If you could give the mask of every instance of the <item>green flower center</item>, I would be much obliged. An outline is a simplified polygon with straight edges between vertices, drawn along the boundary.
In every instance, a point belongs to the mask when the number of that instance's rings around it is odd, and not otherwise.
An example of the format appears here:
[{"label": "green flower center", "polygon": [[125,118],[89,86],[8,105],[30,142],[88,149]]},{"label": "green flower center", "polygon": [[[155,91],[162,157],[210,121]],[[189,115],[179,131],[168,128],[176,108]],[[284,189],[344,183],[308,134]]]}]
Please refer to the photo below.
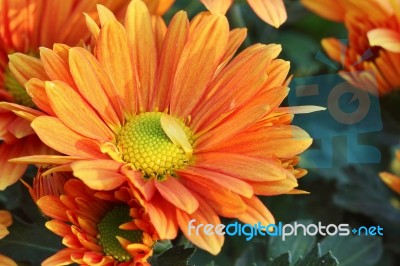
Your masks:
[{"label": "green flower center", "polygon": [[142,172],[145,179],[155,178],[158,180],[163,180],[168,176],[175,176],[174,170],[179,169],[187,165],[192,155],[191,146],[193,142],[192,137],[192,133],[188,127],[180,120],[161,112],[146,112],[135,116],[124,125],[117,138],[117,147],[121,154],[124,161],[132,163],[134,167]]},{"label": "green flower center", "polygon": [[31,98],[27,93],[24,87],[19,84],[12,74],[8,67],[7,67],[5,72],[4,75],[4,85],[6,90],[11,94],[13,98],[15,103],[28,107],[34,108],[36,107]]},{"label": "green flower center", "polygon": [[128,240],[132,243],[142,243],[142,232],[138,230],[125,230],[119,229],[119,226],[134,219],[129,216],[130,207],[122,205],[121,206],[117,206],[106,214],[104,218],[100,222],[98,225],[99,237],[99,243],[103,248],[103,252],[109,256],[113,256],[117,260],[121,262],[128,261],[132,260],[132,256],[124,249],[118,241],[116,237],[117,236],[124,238]]}]

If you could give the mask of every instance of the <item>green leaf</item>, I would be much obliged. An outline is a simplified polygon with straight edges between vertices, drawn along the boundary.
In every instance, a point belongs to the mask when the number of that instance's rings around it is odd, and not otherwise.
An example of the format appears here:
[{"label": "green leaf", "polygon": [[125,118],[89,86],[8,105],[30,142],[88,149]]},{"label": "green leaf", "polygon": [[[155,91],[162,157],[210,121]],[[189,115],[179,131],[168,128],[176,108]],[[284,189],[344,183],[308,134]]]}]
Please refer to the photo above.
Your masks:
[{"label": "green leaf", "polygon": [[339,263],[337,259],[333,256],[331,252],[328,252],[321,257],[321,253],[320,244],[318,243],[304,258],[300,258],[296,263],[295,266],[323,266],[321,265],[328,266],[334,266],[339,265]]},{"label": "green leaf", "polygon": [[45,221],[43,218],[32,223],[28,223],[17,216],[13,216],[13,223],[11,227],[9,227],[10,234],[0,241],[0,247],[1,253],[10,257],[19,262],[24,262],[29,263],[32,265],[40,265],[42,261],[54,254],[58,251],[63,248],[60,237],[47,230],[44,225]]},{"label": "green leaf", "polygon": [[291,257],[290,252],[288,252],[281,255],[274,259],[270,259],[270,261],[265,265],[268,266],[290,266],[291,264]]},{"label": "green leaf", "polygon": [[365,266],[372,265],[379,261],[383,251],[382,243],[381,239],[377,237],[367,236],[328,236],[322,240],[321,244],[321,248],[322,252],[326,252],[331,251],[339,261],[341,266],[346,266],[361,265]]},{"label": "green leaf", "polygon": [[188,262],[190,258],[196,250],[195,248],[185,248],[182,246],[175,246],[158,255],[152,256],[149,261],[150,264],[154,266],[189,266]]},{"label": "green leaf", "polygon": [[[268,257],[274,258],[289,251],[294,262],[298,260],[299,257],[304,255],[308,253],[316,243],[316,237],[314,236],[302,235],[302,229],[299,228],[297,236],[290,236],[286,237],[284,241],[282,240],[280,236],[270,237],[270,241],[268,247]],[[297,221],[297,224],[301,224],[306,226],[311,223],[311,221],[305,220],[298,220],[292,223],[291,222],[292,226]]]}]

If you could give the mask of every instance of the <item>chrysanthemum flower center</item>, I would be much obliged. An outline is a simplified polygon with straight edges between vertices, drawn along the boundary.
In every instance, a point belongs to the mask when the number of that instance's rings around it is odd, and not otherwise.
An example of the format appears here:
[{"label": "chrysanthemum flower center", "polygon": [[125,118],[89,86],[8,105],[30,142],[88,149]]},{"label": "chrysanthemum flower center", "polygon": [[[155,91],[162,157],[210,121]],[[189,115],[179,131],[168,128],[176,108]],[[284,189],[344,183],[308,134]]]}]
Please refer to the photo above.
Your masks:
[{"label": "chrysanthemum flower center", "polygon": [[119,226],[127,222],[132,221],[132,217],[129,216],[130,207],[121,205],[115,207],[105,215],[98,225],[99,237],[99,244],[103,247],[103,251],[106,255],[113,256],[117,260],[121,262],[126,261],[130,261],[132,257],[121,245],[115,236],[118,236],[130,241],[132,243],[142,243],[142,232],[138,230],[125,230],[119,229]]},{"label": "chrysanthemum flower center", "polygon": [[147,112],[135,116],[124,125],[117,139],[117,146],[122,155],[122,159],[126,162],[132,163],[135,168],[141,171],[145,179],[154,178],[162,180],[169,176],[174,176],[174,170],[179,169],[187,165],[192,155],[192,134],[189,128],[182,121],[167,114],[159,112]]},{"label": "chrysanthemum flower center", "polygon": [[33,108],[35,108],[35,104],[33,102],[31,98],[27,93],[24,87],[21,86],[13,76],[10,71],[8,67],[7,67],[5,72],[4,75],[4,86],[7,91],[11,94],[13,98],[15,103],[25,106]]}]

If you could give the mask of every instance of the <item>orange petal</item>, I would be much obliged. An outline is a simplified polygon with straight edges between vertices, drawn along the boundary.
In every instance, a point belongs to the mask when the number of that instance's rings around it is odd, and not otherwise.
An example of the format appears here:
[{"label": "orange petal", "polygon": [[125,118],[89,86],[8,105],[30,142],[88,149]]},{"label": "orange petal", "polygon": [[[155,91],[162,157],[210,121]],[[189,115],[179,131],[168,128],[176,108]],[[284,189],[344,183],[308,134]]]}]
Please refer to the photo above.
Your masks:
[{"label": "orange petal", "polygon": [[165,22],[162,17],[158,16],[152,16],[152,24],[156,46],[157,53],[158,57],[159,57],[162,51],[163,43],[164,43],[164,39],[167,29]]},{"label": "orange petal", "polygon": [[150,201],[154,195],[156,191],[156,190],[154,183],[157,182],[152,179],[150,180],[145,180],[142,173],[138,171],[132,170],[126,170],[124,167],[121,172],[126,175],[131,183],[139,190],[147,201]]},{"label": "orange petal", "polygon": [[259,128],[255,127],[257,130],[251,128],[247,131],[240,133],[233,138],[215,147],[213,150],[217,150],[226,153],[235,153],[264,158],[290,158],[301,153],[311,145],[312,140],[308,134],[303,130],[295,126],[283,125],[279,126]]},{"label": "orange petal", "polygon": [[346,10],[344,6],[343,5],[343,0],[326,0],[322,1],[318,0],[301,0],[301,3],[312,11],[325,18],[333,21],[340,22],[344,21]]},{"label": "orange petal", "polygon": [[8,160],[17,157],[22,156],[21,151],[23,145],[18,144],[26,144],[22,142],[18,142],[12,145],[8,145],[5,143],[0,143],[0,165],[1,169],[0,176],[0,191],[5,189],[9,186],[13,184],[18,181],[18,180],[23,174],[27,168],[27,165],[22,165],[8,162]]},{"label": "orange petal", "polygon": [[247,35],[247,29],[245,28],[238,28],[231,31],[230,30],[229,38],[227,46],[227,48],[219,66],[218,65],[218,69],[215,74],[216,75],[225,67],[235,54],[239,48],[241,46]]},{"label": "orange petal", "polygon": [[261,182],[255,182],[249,181],[248,184],[252,186],[254,190],[254,194],[259,195],[272,196],[276,195],[285,194],[297,187],[298,185],[296,178],[293,175],[286,171],[286,178],[282,180],[275,181]]},{"label": "orange petal", "polygon": [[211,170],[244,180],[259,181],[272,181],[281,180],[286,178],[286,174],[283,168],[279,164],[274,162],[271,160],[266,160],[254,157],[251,157],[235,153],[224,153],[210,152],[206,153],[196,154],[196,166]]},{"label": "orange petal", "polygon": [[161,240],[162,239],[172,239],[176,238],[178,232],[178,228],[175,211],[176,207],[163,199],[160,195],[156,195],[151,202],[146,203],[146,209],[153,224]]},{"label": "orange petal", "polygon": [[42,110],[51,115],[55,116],[55,114],[50,105],[48,97],[46,91],[45,86],[45,82],[41,80],[34,78],[25,83],[26,90],[29,96],[32,97],[32,100],[35,104],[38,107]]},{"label": "orange petal", "polygon": [[97,10],[99,15],[100,23],[102,27],[108,22],[116,22],[117,20],[114,14],[106,7],[102,5],[98,4],[97,6]]},{"label": "orange petal", "polygon": [[156,84],[157,92],[154,96],[155,100],[155,105],[161,112],[170,107],[169,106],[173,82],[178,64],[180,58],[185,44],[187,40],[189,23],[188,21],[187,14],[183,11],[179,11],[172,19],[168,28],[160,57],[160,61],[157,76]]},{"label": "orange petal", "polygon": [[95,57],[86,50],[82,48],[77,47],[69,49],[69,61],[71,73],[80,93],[83,97],[98,113],[110,127],[119,127],[121,121],[123,121],[121,100],[112,83],[112,82],[106,73],[103,66],[99,63]]},{"label": "orange petal", "polygon": [[233,3],[233,0],[200,0],[200,1],[211,13],[216,14],[220,13],[221,14],[225,15],[227,11]]},{"label": "orange petal", "polygon": [[399,194],[400,194],[400,177],[397,176],[393,174],[391,174],[387,172],[381,172],[379,175],[383,182],[388,186],[394,191]]},{"label": "orange petal", "polygon": [[41,46],[40,51],[40,55],[41,61],[45,70],[47,74],[51,80],[58,80],[62,81],[66,83],[70,86],[73,87],[75,84],[69,71],[69,68],[67,63],[53,51],[50,49]]},{"label": "orange petal", "polygon": [[[113,82],[116,90],[121,99],[120,103],[123,107],[124,111],[131,115],[135,114],[137,109],[137,104],[136,100],[137,90],[136,86],[138,83],[136,75],[136,71],[131,61],[126,30],[118,21],[113,21],[105,24],[100,31],[99,40],[97,44],[96,54],[98,59],[102,66]],[[118,50],[114,48],[118,46]]]},{"label": "orange petal", "polygon": [[66,213],[67,209],[68,210],[66,206],[62,203],[59,197],[49,195],[41,198],[36,202],[39,207],[43,213],[52,218],[58,220],[62,221],[67,222],[69,221],[68,216]]},{"label": "orange petal", "polygon": [[213,76],[218,66],[227,46],[229,34],[229,26],[226,18],[221,15],[210,15],[194,30],[193,34],[189,35],[189,39],[185,46],[178,64],[174,84],[174,88],[171,97],[171,114],[184,118],[188,116],[200,99]]},{"label": "orange petal", "polygon": [[60,236],[63,237],[67,235],[72,234],[71,227],[71,226],[61,221],[57,220],[51,220],[47,222],[46,221],[45,225],[47,229]]},{"label": "orange petal", "polygon": [[199,205],[197,200],[185,186],[180,182],[173,177],[169,177],[166,181],[155,182],[155,186],[163,198],[170,202],[178,208],[190,214],[197,210]]},{"label": "orange petal", "polygon": [[254,96],[262,87],[267,78],[266,68],[273,58],[277,56],[281,50],[280,45],[265,45],[257,44],[248,48],[231,61],[227,67],[216,77],[210,86],[210,90],[200,103],[194,112],[193,124],[196,131],[203,129],[207,124],[207,128],[211,127],[210,121],[215,121],[219,122],[219,118],[243,105],[254,97]]},{"label": "orange petal", "polygon": [[54,149],[64,154],[68,155],[81,157],[88,158],[102,158],[107,157],[100,152],[100,147],[99,143],[91,139],[82,136],[78,134],[71,130],[62,123],[59,119],[45,116],[42,116],[37,118],[33,121],[31,125],[39,137],[45,144]]},{"label": "orange petal", "polygon": [[74,176],[82,180],[86,185],[92,189],[97,190],[111,190],[116,188],[126,181],[126,177],[118,172],[122,166],[122,164],[118,162],[110,160],[94,160],[92,161],[82,161],[72,162],[71,166]]},{"label": "orange petal", "polygon": [[43,80],[47,80],[48,78],[41,62],[39,59],[20,53],[16,53],[8,56],[10,61],[9,66],[12,73],[18,82],[22,85],[26,83],[29,79],[33,78],[37,78]]},{"label": "orange petal", "polygon": [[236,217],[237,214],[245,211],[245,205],[240,196],[224,187],[225,186],[217,187],[215,185],[210,179],[200,179],[195,176],[190,175],[186,174],[182,181],[189,190],[194,192],[207,198],[207,202],[211,204],[212,208],[219,214],[226,217]]},{"label": "orange petal", "polygon": [[[111,140],[115,137],[113,133],[98,116],[92,108],[81,97],[77,92],[66,84],[65,83],[56,81],[57,82],[46,82],[45,85],[46,92],[53,110],[57,115],[57,116],[64,124],[78,133],[89,138],[105,141]],[[79,124],[75,122],[80,121]]]},{"label": "orange petal", "polygon": [[46,155],[36,155],[32,156],[29,156],[19,157],[8,161],[15,163],[21,163],[25,164],[29,163],[30,164],[45,165],[49,165],[56,164],[54,165],[61,164],[68,164],[76,160],[80,160],[83,158],[81,157],[66,156]]},{"label": "orange petal", "polygon": [[399,53],[400,51],[400,32],[396,31],[390,29],[378,28],[372,30],[367,33],[368,40],[370,45],[373,46],[379,46],[387,50],[392,52]]},{"label": "orange petal", "polygon": [[3,266],[18,266],[18,265],[15,261],[8,257],[1,254],[0,255],[0,264]]},{"label": "orange petal", "polygon": [[236,178],[217,172],[192,166],[178,171],[177,172],[178,175],[184,178],[188,175],[193,176],[200,179],[206,179],[206,182],[211,182],[215,184],[215,186],[219,186],[227,188],[233,192],[248,198],[253,195],[253,187],[246,182]]},{"label": "orange petal", "polygon": [[347,47],[337,39],[335,38],[326,38],[322,39],[321,44],[326,52],[330,58],[337,62],[342,63],[344,63],[346,52]]},{"label": "orange petal", "polygon": [[10,212],[5,210],[0,210],[0,225],[2,225],[6,227],[11,226],[13,221],[12,218],[12,216]]},{"label": "orange petal", "polygon": [[44,261],[43,261],[41,265],[44,266],[64,265],[68,265],[74,263],[74,262],[71,257],[73,253],[77,253],[76,249],[65,248],[48,258]]},{"label": "orange petal", "polygon": [[[1,239],[8,235],[9,233],[9,232],[6,226],[5,226],[1,224],[0,225],[0,239]],[[0,258],[1,259],[1,256]],[[0,261],[1,263],[1,260]]]},{"label": "orange petal", "polygon": [[242,198],[243,200],[247,205],[246,211],[244,213],[238,214],[237,218],[243,222],[249,224],[255,224],[259,222],[263,225],[265,226],[266,225],[275,223],[275,222],[274,218],[270,212],[266,207],[260,200],[258,197],[254,196],[253,197],[249,199],[245,198]]},{"label": "orange petal", "polygon": [[246,129],[260,120],[270,111],[269,107],[265,105],[265,101],[262,106],[256,106],[252,108],[244,108],[232,114],[222,122],[215,128],[210,130],[203,135],[198,138],[196,142],[196,147],[197,145],[199,151],[203,151],[209,149],[207,148],[213,147],[217,144],[223,142],[228,139],[236,135],[240,132]]},{"label": "orange petal", "polygon": [[286,21],[287,17],[287,15],[283,0],[247,0],[247,1],[253,10],[262,20],[271,25],[277,28]]},{"label": "orange petal", "polygon": [[[205,234],[204,227],[200,227],[196,234],[196,229],[190,228],[190,225],[197,226],[201,224],[205,225],[210,224],[215,226],[222,223],[221,222],[218,216],[208,203],[204,200],[198,197],[200,203],[200,207],[193,214],[189,214],[176,208],[176,213],[178,222],[180,227],[186,238],[197,246],[209,252],[214,255],[217,255],[221,250],[221,248],[224,242],[224,237],[220,235],[215,234]],[[194,221],[191,223],[192,219]]]},{"label": "orange petal", "polygon": [[168,11],[175,1],[176,0],[143,0],[143,1],[147,6],[149,10],[150,13],[156,15],[161,16],[166,12]]},{"label": "orange petal", "polygon": [[151,97],[153,94],[157,62],[156,46],[154,36],[150,15],[145,4],[138,0],[132,0],[129,5],[126,16],[125,25],[127,31],[129,44],[134,65],[133,69],[137,69],[140,87],[138,90],[139,106],[140,111],[148,110],[148,107],[152,100]]}]

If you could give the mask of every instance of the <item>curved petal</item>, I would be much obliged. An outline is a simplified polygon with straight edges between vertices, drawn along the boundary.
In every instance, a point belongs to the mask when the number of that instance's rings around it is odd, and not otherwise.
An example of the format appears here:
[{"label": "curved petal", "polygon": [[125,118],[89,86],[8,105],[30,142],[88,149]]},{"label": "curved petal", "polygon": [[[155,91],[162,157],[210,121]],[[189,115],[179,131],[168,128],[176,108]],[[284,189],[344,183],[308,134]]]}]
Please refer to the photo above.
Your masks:
[{"label": "curved petal", "polygon": [[382,28],[378,28],[372,30],[367,33],[368,40],[370,45],[373,46],[379,46],[389,51],[397,53],[400,53],[400,32],[389,29]]},{"label": "curved petal", "polygon": [[114,139],[114,134],[98,116],[88,103],[87,104],[77,92],[65,83],[56,81],[54,82],[45,82],[45,89],[53,111],[56,113],[58,118],[67,126],[76,132],[86,137],[103,141],[108,141]]},{"label": "curved petal", "polygon": [[204,93],[207,86],[211,80],[225,52],[227,46],[229,34],[229,26],[226,18],[221,15],[211,15],[203,20],[189,37],[188,41],[185,46],[178,64],[174,82],[174,86],[171,97],[171,114],[185,119],[190,113]]},{"label": "curved petal", "polygon": [[170,23],[166,34],[165,39],[160,57],[159,65],[156,82],[157,93],[154,96],[154,102],[155,106],[158,110],[163,111],[169,107],[170,100],[174,77],[175,77],[177,67],[188,36],[189,20],[188,22],[187,14],[183,11],[179,11],[172,19]]},{"label": "curved petal", "polygon": [[243,155],[235,153],[227,153],[210,152],[206,153],[196,154],[196,166],[211,170],[244,180],[259,181],[273,181],[285,179],[286,175],[284,170],[278,163],[271,160],[267,160]]},{"label": "curved petal", "polygon": [[249,224],[255,224],[259,222],[263,225],[265,226],[266,225],[275,223],[275,222],[274,218],[270,212],[266,207],[260,200],[258,197],[254,196],[253,197],[249,199],[245,198],[242,198],[245,203],[246,203],[247,207],[245,212],[243,213],[238,214],[237,218],[243,222]]},{"label": "curved petal", "polygon": [[247,1],[253,10],[262,20],[271,25],[277,28],[285,22],[287,18],[287,15],[283,0],[247,0]]},{"label": "curved petal", "polygon": [[10,258],[5,256],[1,254],[0,255],[0,264],[3,266],[18,266],[17,263]]},{"label": "curved petal", "polygon": [[40,55],[41,61],[46,72],[50,79],[51,80],[59,80],[64,82],[68,84],[69,86],[74,87],[75,84],[69,71],[68,62],[69,61],[66,62],[53,51],[50,49],[44,47],[40,47]]},{"label": "curved petal", "polygon": [[121,121],[123,121],[121,100],[109,77],[103,67],[91,53],[84,49],[79,47],[74,47],[69,50],[69,64],[71,73],[80,93],[83,97],[98,113],[110,127],[119,127]]},{"label": "curved petal", "polygon": [[[126,30],[118,21],[107,22],[101,29],[98,42],[97,43],[96,54],[99,61],[113,82],[116,90],[121,99],[121,104],[124,105],[123,110],[129,114],[132,115],[136,113],[137,107],[136,97],[137,91],[136,85],[138,85],[136,73],[131,61]],[[118,46],[118,50],[114,48]]]},{"label": "curved petal", "polygon": [[393,174],[391,174],[387,172],[383,172],[379,174],[379,175],[383,182],[388,186],[394,191],[399,194],[400,194],[400,177],[397,176]]},{"label": "curved petal", "polygon": [[74,263],[74,262],[71,257],[73,255],[72,254],[76,253],[76,249],[73,249],[65,248],[48,258],[44,261],[43,261],[41,265],[44,266],[64,265],[68,265]]},{"label": "curved petal", "polygon": [[155,76],[157,68],[157,53],[156,46],[150,15],[146,6],[144,3],[138,0],[134,0],[129,3],[125,21],[125,27],[127,31],[129,46],[131,51],[132,61],[134,65],[133,69],[136,69],[139,80],[138,96],[139,108],[141,111],[148,110],[148,107],[152,100],[151,97],[153,96]]},{"label": "curved petal", "polygon": [[203,227],[197,227],[201,230],[192,229],[191,225],[196,226],[202,225],[202,226],[210,224],[216,226],[222,223],[221,222],[218,216],[208,203],[199,196],[197,196],[200,206],[195,213],[189,214],[179,209],[176,209],[177,220],[180,227],[182,231],[188,240],[192,242],[197,246],[209,252],[214,255],[219,253],[224,242],[224,237],[221,235],[208,233],[206,234]]},{"label": "curved petal", "polygon": [[252,186],[245,181],[217,172],[192,166],[181,170],[177,171],[178,175],[184,178],[188,175],[193,176],[200,179],[205,179],[209,182],[213,183],[215,186],[219,186],[224,187],[230,190],[235,193],[248,198],[253,196],[253,190]]},{"label": "curved petal", "polygon": [[80,135],[71,130],[62,123],[59,119],[51,117],[46,116],[42,116],[37,118],[33,121],[31,125],[39,137],[45,144],[54,149],[64,154],[68,155],[81,157],[88,158],[106,158],[106,156],[100,152],[100,145],[98,142]]},{"label": "curved petal", "polygon": [[159,192],[162,197],[174,205],[178,208],[190,214],[194,212],[200,206],[197,200],[185,186],[180,182],[173,177],[169,177],[168,180],[163,181],[155,182],[155,186]]},{"label": "curved petal", "polygon": [[245,211],[245,205],[240,196],[223,186],[222,186],[217,189],[216,190],[215,183],[207,179],[200,179],[195,176],[190,175],[186,174],[182,181],[185,185],[190,191],[195,192],[206,197],[208,202],[209,202],[214,210],[219,214],[226,217],[236,217],[238,213]]},{"label": "curved petal", "polygon": [[320,16],[333,21],[340,22],[344,21],[345,16],[346,14],[346,10],[344,6],[343,5],[343,0],[323,0],[325,1],[317,0],[301,0],[301,3],[312,11],[316,13]]},{"label": "curved petal", "polygon": [[178,231],[178,224],[177,224],[175,211],[176,207],[163,199],[159,194],[153,198],[153,200],[145,204],[145,207],[154,226],[154,227],[159,235],[160,239],[172,239],[176,238]]},{"label": "curved petal", "polygon": [[71,163],[71,167],[74,175],[75,176],[80,179],[90,188],[96,190],[112,190],[118,187],[126,181],[126,177],[119,172],[123,164],[115,161],[109,160],[88,160],[82,161],[82,160]]},{"label": "curved petal", "polygon": [[220,13],[221,14],[225,15],[227,11],[233,3],[233,0],[200,0],[200,1],[211,13],[216,14]]},{"label": "curved petal", "polygon": [[66,213],[68,209],[62,202],[58,196],[48,195],[43,197],[42,197],[36,202],[39,207],[44,214],[54,219],[62,221],[67,222],[69,221],[67,213]]},{"label": "curved petal", "polygon": [[42,63],[39,59],[20,53],[17,53],[9,55],[9,67],[12,73],[16,79],[19,83],[19,84],[24,85],[29,79],[33,78],[37,78],[43,80],[48,80],[48,77],[43,67]]}]

